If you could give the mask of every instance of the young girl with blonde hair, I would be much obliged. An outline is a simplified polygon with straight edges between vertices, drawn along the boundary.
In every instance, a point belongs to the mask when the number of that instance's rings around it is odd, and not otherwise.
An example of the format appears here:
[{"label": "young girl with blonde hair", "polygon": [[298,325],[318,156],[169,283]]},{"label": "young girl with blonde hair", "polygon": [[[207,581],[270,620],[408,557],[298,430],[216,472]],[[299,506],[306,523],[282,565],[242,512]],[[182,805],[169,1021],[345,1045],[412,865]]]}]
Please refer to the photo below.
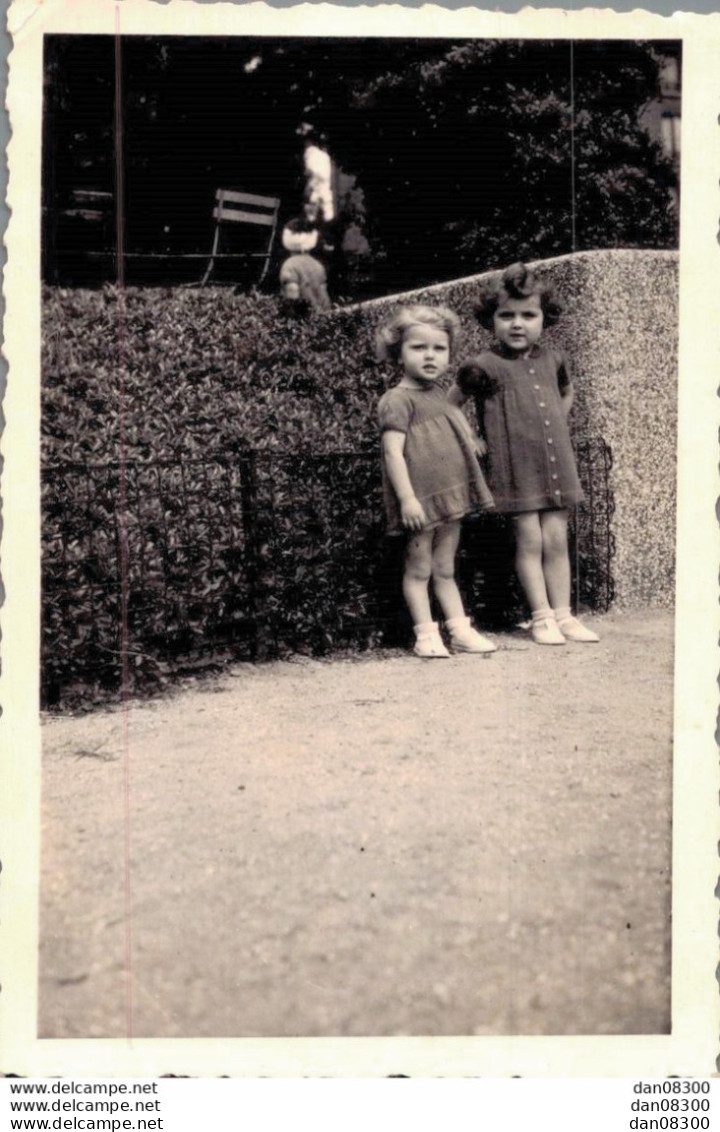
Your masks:
[{"label": "young girl with blonde hair", "polygon": [[455,580],[455,562],[463,516],[474,509],[492,507],[492,499],[480,468],[476,439],[463,412],[449,402],[440,382],[450,363],[459,333],[459,319],[449,308],[414,305],[399,308],[377,333],[377,356],[398,366],[400,373],[398,384],[383,395],[378,406],[381,440],[384,494],[389,533],[408,533],[402,591],[414,624],[415,638],[414,653],[421,658],[442,658],[450,656],[431,613],[429,587],[431,579],[452,651],[485,654],[495,651],[496,646],[472,627]]}]

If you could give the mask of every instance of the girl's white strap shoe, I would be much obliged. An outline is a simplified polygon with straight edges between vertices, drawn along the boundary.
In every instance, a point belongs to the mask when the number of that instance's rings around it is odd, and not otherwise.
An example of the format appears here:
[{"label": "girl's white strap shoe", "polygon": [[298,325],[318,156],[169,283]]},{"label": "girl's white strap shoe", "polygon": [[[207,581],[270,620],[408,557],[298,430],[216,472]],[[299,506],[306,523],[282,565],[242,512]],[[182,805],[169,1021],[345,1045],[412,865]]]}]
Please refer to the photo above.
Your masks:
[{"label": "girl's white strap shoe", "polygon": [[564,645],[567,641],[560,630],[552,611],[546,611],[532,612],[531,635],[535,643],[542,645]]},{"label": "girl's white strap shoe", "polygon": [[460,617],[446,621],[445,625],[450,637],[450,647],[453,652],[463,652],[487,655],[497,650],[497,646],[490,640],[473,628],[469,617]]},{"label": "girl's white strap shoe", "polygon": [[415,625],[414,630],[416,639],[413,651],[416,656],[423,658],[448,658],[450,654],[441,639],[437,622],[428,622]]},{"label": "girl's white strap shoe", "polygon": [[578,619],[571,615],[568,616],[558,617],[557,624],[561,633],[566,640],[574,642],[595,643],[599,642],[599,636],[584,625]]}]

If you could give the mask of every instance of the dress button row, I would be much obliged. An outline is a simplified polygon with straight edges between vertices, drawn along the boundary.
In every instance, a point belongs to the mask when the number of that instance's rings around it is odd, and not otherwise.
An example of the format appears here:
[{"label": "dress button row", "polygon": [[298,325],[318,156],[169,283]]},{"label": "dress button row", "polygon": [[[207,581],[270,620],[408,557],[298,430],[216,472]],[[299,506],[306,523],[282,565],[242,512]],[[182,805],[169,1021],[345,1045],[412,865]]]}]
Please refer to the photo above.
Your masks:
[{"label": "dress button row", "polygon": [[553,444],[553,440],[550,436],[547,440],[548,445],[552,445]]}]

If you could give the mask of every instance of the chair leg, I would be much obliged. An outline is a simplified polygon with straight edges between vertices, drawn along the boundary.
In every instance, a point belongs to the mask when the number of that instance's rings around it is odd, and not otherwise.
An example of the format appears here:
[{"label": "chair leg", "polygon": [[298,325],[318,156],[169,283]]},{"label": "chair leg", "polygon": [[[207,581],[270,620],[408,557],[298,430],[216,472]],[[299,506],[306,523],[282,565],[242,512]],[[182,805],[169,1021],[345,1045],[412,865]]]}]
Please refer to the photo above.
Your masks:
[{"label": "chair leg", "polygon": [[214,267],[214,260],[218,249],[219,237],[219,225],[216,225],[215,233],[214,237],[212,250],[210,254],[210,258],[204,275],[200,284],[201,287],[205,286],[210,275]]},{"label": "chair leg", "polygon": [[259,280],[258,285],[262,283],[267,273],[269,266],[275,238],[277,230],[277,206],[276,208],[273,220],[273,226],[270,235],[267,247],[263,266]]},{"label": "chair leg", "polygon": [[214,255],[211,255],[210,259],[203,277],[200,283],[201,288],[205,286],[214,266]]}]

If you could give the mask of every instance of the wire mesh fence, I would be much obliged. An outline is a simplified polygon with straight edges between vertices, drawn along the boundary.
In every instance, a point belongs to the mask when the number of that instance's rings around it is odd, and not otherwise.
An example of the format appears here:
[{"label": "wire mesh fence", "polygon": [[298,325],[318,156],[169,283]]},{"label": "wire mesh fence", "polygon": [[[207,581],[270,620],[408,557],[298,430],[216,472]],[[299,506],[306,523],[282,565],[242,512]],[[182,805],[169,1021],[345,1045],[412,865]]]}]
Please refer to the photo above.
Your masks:
[{"label": "wire mesh fence", "polygon": [[[221,457],[91,465],[43,462],[43,563],[42,695],[47,706],[74,700],[101,699],[117,693],[124,680],[135,693],[161,685],[172,676],[230,659],[258,660],[294,651],[320,655],[336,650],[403,644],[409,630],[400,593],[403,539],[384,539],[378,462],[376,453],[291,454],[247,450]],[[597,611],[607,610],[613,601],[611,452],[600,438],[577,445],[578,467],[588,501],[571,519],[575,595],[580,604]],[[484,514],[466,522],[458,573],[470,609],[482,624],[498,626],[518,618],[523,605],[512,580],[512,535],[508,520]]]}]

